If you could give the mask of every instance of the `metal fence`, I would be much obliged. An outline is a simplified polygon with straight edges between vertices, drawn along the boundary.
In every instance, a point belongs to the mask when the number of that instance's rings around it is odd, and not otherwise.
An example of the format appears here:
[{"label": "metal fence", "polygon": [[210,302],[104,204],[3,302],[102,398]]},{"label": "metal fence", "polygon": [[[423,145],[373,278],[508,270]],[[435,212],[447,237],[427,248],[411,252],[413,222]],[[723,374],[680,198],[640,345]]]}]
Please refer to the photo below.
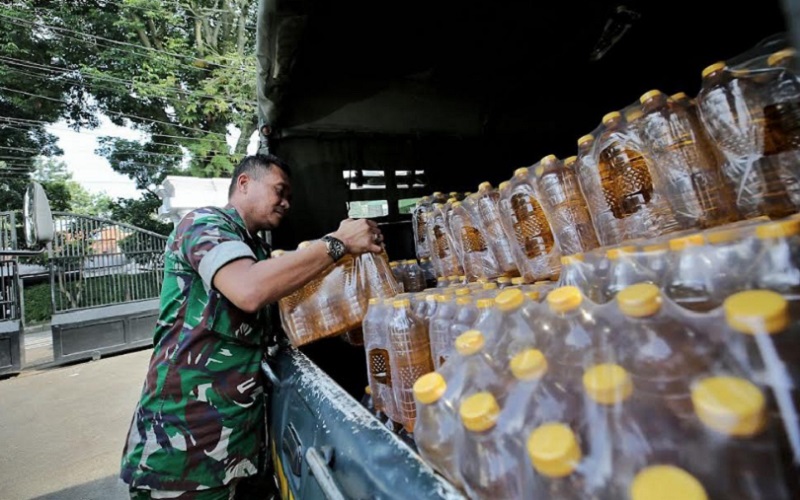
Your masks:
[{"label": "metal fence", "polygon": [[19,287],[17,262],[13,260],[4,260],[0,262],[0,322],[4,321],[17,320],[21,318]]},{"label": "metal fence", "polygon": [[14,212],[0,212],[0,250],[17,250],[17,229],[16,224],[18,215]]},{"label": "metal fence", "polygon": [[166,237],[129,225],[105,219],[63,212],[54,212],[55,235],[50,254],[50,277],[53,311],[55,313],[155,298],[159,296],[163,273],[163,259]]}]

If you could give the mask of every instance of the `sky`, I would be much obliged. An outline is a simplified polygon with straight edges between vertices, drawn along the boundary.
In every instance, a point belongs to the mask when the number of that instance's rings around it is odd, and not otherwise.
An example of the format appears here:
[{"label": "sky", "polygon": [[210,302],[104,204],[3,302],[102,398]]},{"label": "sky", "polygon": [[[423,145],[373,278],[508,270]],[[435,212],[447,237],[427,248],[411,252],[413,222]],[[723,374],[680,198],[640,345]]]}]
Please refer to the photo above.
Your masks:
[{"label": "sky", "polygon": [[[94,153],[100,137],[109,136],[142,141],[147,135],[135,129],[116,126],[105,116],[100,116],[101,125],[96,129],[77,132],[68,128],[65,122],[57,122],[46,129],[59,138],[58,144],[64,152],[63,156],[54,158],[65,162],[75,181],[82,185],[91,193],[105,193],[111,197],[138,198],[142,193],[136,189],[134,181],[125,176],[114,171],[106,159]],[[226,139],[232,150],[240,133],[235,127],[231,126]],[[255,133],[248,147],[248,153],[254,153],[258,145],[258,137]]]}]

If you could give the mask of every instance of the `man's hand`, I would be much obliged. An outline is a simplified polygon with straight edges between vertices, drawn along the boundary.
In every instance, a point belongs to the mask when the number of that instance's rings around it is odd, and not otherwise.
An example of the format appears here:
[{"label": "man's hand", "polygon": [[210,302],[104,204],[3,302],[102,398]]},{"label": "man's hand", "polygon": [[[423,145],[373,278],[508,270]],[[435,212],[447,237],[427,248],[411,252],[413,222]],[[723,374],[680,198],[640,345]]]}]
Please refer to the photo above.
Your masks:
[{"label": "man's hand", "polygon": [[330,235],[343,242],[349,254],[355,255],[359,255],[366,252],[379,253],[382,251],[382,247],[383,237],[381,232],[374,221],[366,219],[348,219],[341,222],[339,229]]}]

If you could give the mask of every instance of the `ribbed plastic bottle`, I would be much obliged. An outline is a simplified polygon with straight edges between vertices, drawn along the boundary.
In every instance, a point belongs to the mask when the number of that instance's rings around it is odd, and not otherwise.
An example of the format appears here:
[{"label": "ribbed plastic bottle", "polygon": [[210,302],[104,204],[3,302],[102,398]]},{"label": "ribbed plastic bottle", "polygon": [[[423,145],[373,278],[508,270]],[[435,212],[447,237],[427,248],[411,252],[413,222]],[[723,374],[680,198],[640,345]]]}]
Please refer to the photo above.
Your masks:
[{"label": "ribbed plastic bottle", "polygon": [[391,363],[393,388],[400,420],[407,432],[413,433],[416,414],[413,392],[413,384],[421,376],[433,370],[429,340],[427,330],[421,320],[412,313],[409,299],[394,300],[393,306],[394,310],[388,328],[391,351],[390,355]]},{"label": "ribbed plastic bottle", "polygon": [[391,261],[389,264],[392,274],[395,280],[399,287],[401,293],[405,292],[405,279],[404,267],[401,262],[395,261]]},{"label": "ribbed plastic bottle", "polygon": [[594,225],[599,242],[603,246],[610,246],[619,244],[625,237],[617,213],[616,191],[613,187],[614,183],[610,170],[606,169],[600,170],[593,154],[595,139],[594,135],[588,134],[578,139],[578,153],[576,162],[574,167]]},{"label": "ribbed plastic bottle", "polygon": [[432,206],[431,199],[426,196],[418,200],[412,215],[412,225],[416,250],[416,254],[419,259],[430,258],[430,247],[428,237],[426,214],[432,210]]},{"label": "ribbed plastic bottle", "polygon": [[368,374],[369,383],[372,390],[374,404],[376,408],[386,414],[388,418],[396,422],[401,421],[396,405],[392,381],[391,350],[388,333],[388,323],[392,310],[392,300],[388,299],[382,300],[374,298],[369,300],[369,308],[363,322],[364,340],[365,350],[367,354]]},{"label": "ribbed plastic bottle", "polygon": [[604,130],[598,139],[597,152],[597,167],[604,184],[603,188],[610,202],[612,212],[617,219],[623,219],[622,225],[626,238],[641,237],[653,237],[678,230],[679,226],[666,200],[656,190],[653,182],[651,161],[645,156],[640,138],[628,125],[621,113],[615,111],[607,114],[603,118]]},{"label": "ribbed plastic bottle", "polygon": [[618,292],[627,287],[634,284],[646,282],[651,283],[656,283],[656,276],[653,271],[641,264],[637,258],[637,248],[632,245],[627,245],[621,247],[613,248],[606,251],[606,257],[608,261],[608,273],[607,278],[603,283],[602,302],[613,300]]},{"label": "ribbed plastic bottle", "polygon": [[549,337],[538,338],[535,332],[534,325],[542,311],[541,305],[529,299],[520,289],[509,289],[501,292],[495,299],[495,308],[497,312],[495,335],[491,335],[487,332],[487,344],[493,358],[498,360],[499,365],[506,367],[511,359],[516,353],[528,348],[535,348],[547,353]]},{"label": "ribbed plastic bottle", "polygon": [[499,204],[499,193],[493,189],[489,182],[484,182],[479,185],[478,190],[474,197],[475,199],[474,205],[478,213],[482,231],[486,238],[489,246],[502,273],[511,276],[518,274],[510,242],[503,228]]},{"label": "ribbed plastic bottle", "polygon": [[535,490],[531,481],[533,476],[527,473],[520,465],[523,448],[520,440],[503,439],[502,426],[497,424],[501,413],[500,404],[490,392],[479,392],[468,397],[462,401],[459,410],[460,417],[465,430],[462,436],[458,462],[459,474],[463,480],[467,495],[471,498],[496,498],[511,499],[524,498]]},{"label": "ribbed plastic bottle", "polygon": [[415,259],[410,259],[405,261],[405,265],[404,288],[406,292],[420,292],[426,288],[426,280],[422,269]]},{"label": "ribbed plastic bottle", "polygon": [[657,177],[678,221],[683,229],[712,227],[737,220],[738,212],[735,207],[734,196],[721,171],[719,155],[706,136],[694,128],[688,109],[669,100],[666,95],[657,90],[651,90],[640,97],[643,113],[641,130],[644,143],[654,157],[653,167]]},{"label": "ribbed plastic bottle", "polygon": [[444,205],[436,204],[430,219],[430,223],[427,225],[429,233],[429,239],[432,245],[432,255],[435,262],[437,262],[442,276],[448,276],[457,275],[460,269],[457,254],[451,241],[445,219]]},{"label": "ribbed plastic bottle", "polygon": [[669,499],[696,500],[708,500],[709,496],[701,482],[691,474],[682,468],[672,465],[653,465],[645,468],[636,475],[629,488],[629,499],[634,500],[656,500]]},{"label": "ribbed plastic bottle", "polygon": [[705,68],[702,73],[702,87],[697,99],[701,117],[709,132],[726,158],[723,171],[733,185],[736,195],[737,207],[744,218],[751,218],[761,215],[780,217],[793,212],[793,205],[781,183],[781,173],[767,162],[756,163],[762,157],[763,109],[753,103],[753,95],[757,92],[751,79],[735,77],[724,62],[718,62]]},{"label": "ribbed plastic bottle", "polygon": [[756,288],[772,290],[782,294],[789,302],[790,312],[793,318],[800,318],[800,219],[789,219],[760,225],[755,228],[757,242],[757,250],[756,261],[753,274],[753,283]]},{"label": "ribbed plastic bottle", "polygon": [[542,174],[537,179],[537,194],[553,231],[562,255],[569,255],[587,251],[595,248],[599,245],[586,203],[582,193],[575,174],[553,155],[548,155],[541,159]]},{"label": "ribbed plastic bottle", "polygon": [[620,364],[628,370],[638,391],[658,399],[678,417],[685,418],[693,413],[690,398],[690,386],[694,379],[710,371],[721,354],[721,347],[707,332],[695,327],[679,306],[662,295],[661,291],[654,284],[637,284],[622,290],[616,297],[617,308],[625,320],[620,331],[625,332],[617,338],[616,346]]},{"label": "ribbed plastic bottle", "polygon": [[449,328],[457,311],[455,300],[452,296],[441,294],[436,296],[437,307],[429,322],[429,332],[431,352],[434,367],[439,370],[447,359],[446,356],[451,346],[450,341]]},{"label": "ribbed plastic bottle", "polygon": [[468,208],[468,200],[463,203],[456,201],[452,204],[453,213],[450,219],[450,228],[454,237],[459,240],[459,245],[462,250],[462,264],[468,281],[475,281],[481,278],[493,278],[501,274],[498,263],[489,247],[479,222],[476,218],[474,211]]},{"label": "ribbed plastic bottle", "polygon": [[666,295],[683,307],[694,311],[703,312],[710,311],[722,303],[715,299],[714,278],[709,272],[713,267],[713,254],[707,246],[702,234],[693,234],[669,240],[670,256],[669,265],[664,277],[663,285]]}]

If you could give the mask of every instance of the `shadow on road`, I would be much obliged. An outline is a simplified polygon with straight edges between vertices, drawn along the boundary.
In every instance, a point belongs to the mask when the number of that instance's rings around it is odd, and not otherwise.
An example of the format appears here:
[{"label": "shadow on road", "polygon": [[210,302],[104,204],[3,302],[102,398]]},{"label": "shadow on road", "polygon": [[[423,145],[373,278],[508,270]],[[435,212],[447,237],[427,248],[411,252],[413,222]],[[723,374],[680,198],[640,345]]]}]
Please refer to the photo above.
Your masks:
[{"label": "shadow on road", "polygon": [[63,489],[59,491],[36,497],[32,500],[126,500],[130,498],[127,485],[122,482],[117,475],[112,475],[93,481]]}]

